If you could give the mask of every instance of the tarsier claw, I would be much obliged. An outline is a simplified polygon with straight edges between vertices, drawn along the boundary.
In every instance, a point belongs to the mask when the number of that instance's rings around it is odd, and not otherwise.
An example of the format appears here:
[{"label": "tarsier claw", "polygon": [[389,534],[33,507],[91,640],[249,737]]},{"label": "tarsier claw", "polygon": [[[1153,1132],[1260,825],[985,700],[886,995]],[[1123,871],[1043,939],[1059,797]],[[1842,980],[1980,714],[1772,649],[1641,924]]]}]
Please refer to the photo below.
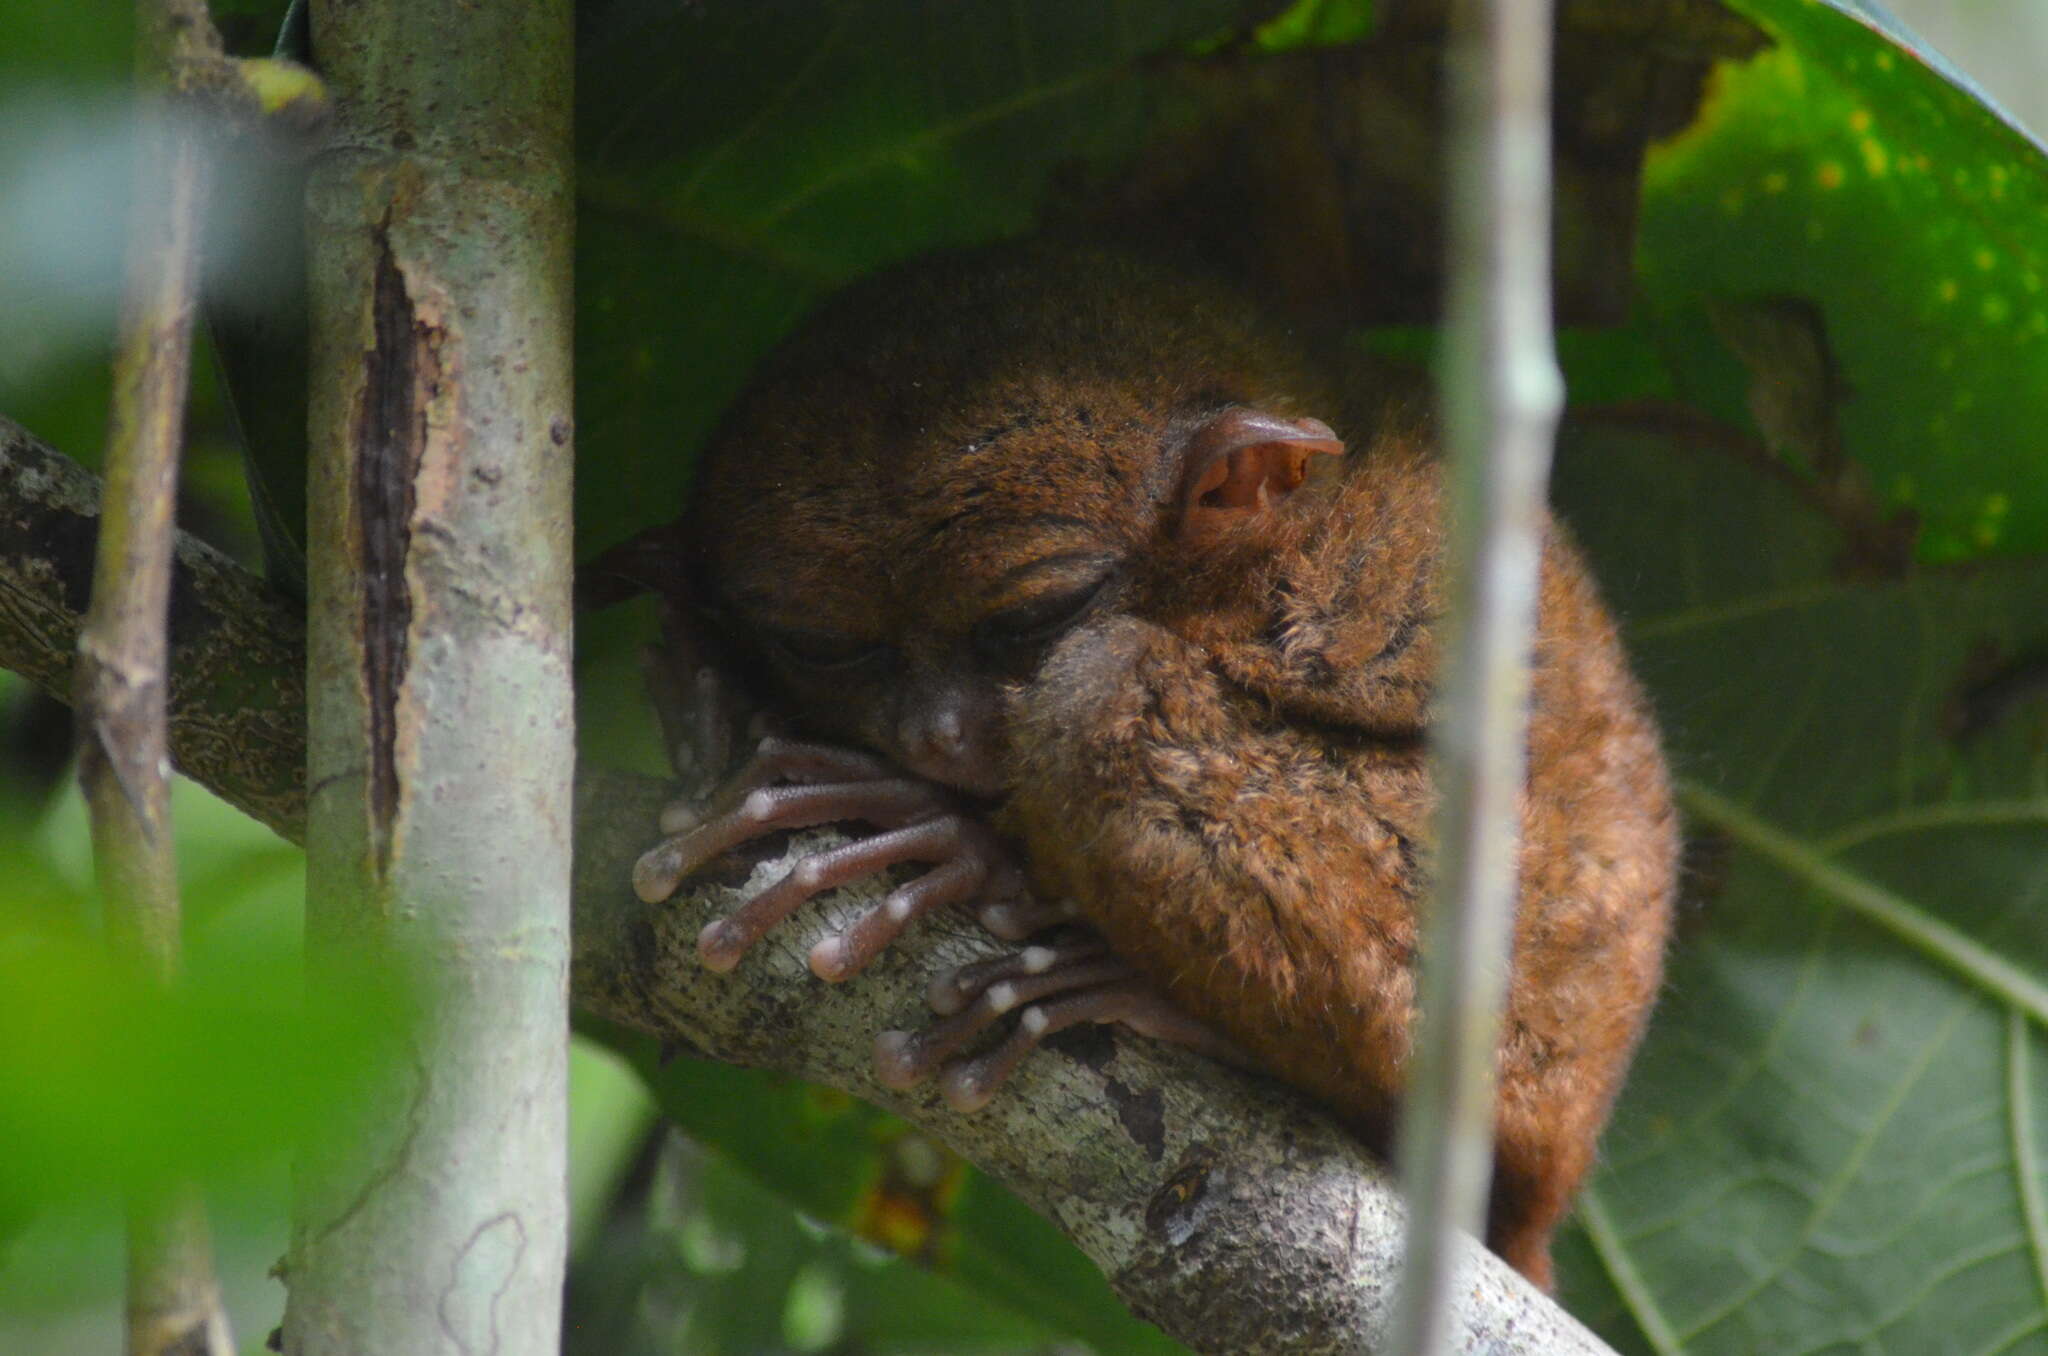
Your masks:
[{"label": "tarsier claw", "polygon": [[984,904],[977,916],[982,925],[995,936],[1005,941],[1020,941],[1060,924],[1073,921],[1079,917],[1079,910],[1072,901],[1042,901],[1021,892],[1013,896],[992,900]]},{"label": "tarsier claw", "polygon": [[632,874],[632,883],[636,896],[645,903],[656,903],[670,897],[679,886],[683,876],[677,842],[671,839],[646,852],[636,861]]},{"label": "tarsier claw", "polygon": [[735,968],[747,948],[747,944],[738,938],[723,918],[713,921],[700,930],[697,940],[697,948],[701,962],[709,969],[718,973],[726,973]]}]

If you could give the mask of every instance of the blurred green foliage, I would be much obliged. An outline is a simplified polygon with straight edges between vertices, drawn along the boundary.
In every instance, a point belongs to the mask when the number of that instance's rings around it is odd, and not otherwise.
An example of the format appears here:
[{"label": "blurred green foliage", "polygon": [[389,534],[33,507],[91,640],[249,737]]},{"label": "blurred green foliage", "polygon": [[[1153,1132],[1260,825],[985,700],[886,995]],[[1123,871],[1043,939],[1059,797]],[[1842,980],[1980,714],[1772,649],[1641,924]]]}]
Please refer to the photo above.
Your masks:
[{"label": "blurred green foliage", "polygon": [[672,1134],[649,1153],[642,1209],[615,1220],[582,1254],[571,1278],[565,1356],[643,1356],[684,1350],[696,1356],[789,1356],[828,1351],[976,1356],[1060,1350],[1058,1320],[990,1302],[983,1293],[904,1264],[885,1250],[848,1238],[842,1231],[799,1219],[793,1227],[785,1206],[750,1174]]}]

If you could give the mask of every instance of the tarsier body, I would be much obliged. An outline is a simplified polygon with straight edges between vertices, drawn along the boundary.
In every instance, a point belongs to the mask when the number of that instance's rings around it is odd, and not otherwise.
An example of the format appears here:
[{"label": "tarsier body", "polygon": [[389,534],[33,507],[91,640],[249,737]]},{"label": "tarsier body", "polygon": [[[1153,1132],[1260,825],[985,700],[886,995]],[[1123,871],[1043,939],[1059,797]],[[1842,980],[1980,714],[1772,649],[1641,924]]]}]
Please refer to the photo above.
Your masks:
[{"label": "tarsier body", "polygon": [[[1384,1152],[1414,1033],[1418,911],[1426,902],[1432,796],[1425,745],[1438,647],[1441,510],[1437,464],[1418,436],[1343,398],[1322,370],[1228,295],[1105,254],[1028,248],[947,257],[882,276],[841,297],[771,361],[713,441],[682,531],[690,587],[774,705],[809,736],[881,752],[897,766],[819,749],[767,758],[722,821],[670,855],[657,895],[705,855],[773,825],[857,817],[884,831],[792,884],[758,917],[706,929],[706,959],[729,967],[763,927],[805,894],[898,860],[935,864],[887,910],[812,954],[821,975],[844,978],[921,908],[1018,890],[999,843],[1014,848],[1035,899],[998,902],[1029,926],[1074,909],[1109,945],[1040,952],[1011,977],[1078,965],[1071,1010],[1201,1041],[1309,1092]],[[1654,730],[1580,559],[1554,528],[1545,548],[1533,682],[1514,968],[1503,1037],[1491,1245],[1547,1285],[1550,1237],[1585,1169],[1657,988],[1673,887],[1677,835]],[[932,1062],[895,1037],[899,1072],[916,1077]],[[959,794],[923,796],[898,768]]]}]

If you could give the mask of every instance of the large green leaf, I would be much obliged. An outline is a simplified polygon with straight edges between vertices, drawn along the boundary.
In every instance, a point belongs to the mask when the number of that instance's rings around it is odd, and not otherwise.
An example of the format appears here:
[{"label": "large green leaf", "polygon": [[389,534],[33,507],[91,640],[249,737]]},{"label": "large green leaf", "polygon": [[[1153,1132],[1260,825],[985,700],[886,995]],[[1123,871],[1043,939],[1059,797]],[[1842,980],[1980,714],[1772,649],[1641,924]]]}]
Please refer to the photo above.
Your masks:
[{"label": "large green leaf", "polygon": [[[1729,0],[1774,39],[1775,47],[1719,71],[1701,116],[1651,157],[1646,171],[1639,262],[1648,338],[1661,350],[1685,397],[1730,421],[1745,422],[1752,375],[1783,391],[1803,379],[1766,356],[1746,372],[1729,344],[1728,307],[1799,297],[1815,304],[1844,387],[1838,415],[1841,440],[1882,503],[1921,514],[1923,560],[2048,550],[2048,496],[2039,492],[2041,455],[2048,447],[2048,157],[2035,141],[1956,79],[1937,55],[1892,41],[1867,6],[1803,0]],[[1828,392],[1792,392],[1791,397],[1829,401]]]},{"label": "large green leaf", "polygon": [[591,545],[679,509],[690,453],[762,352],[830,287],[883,264],[939,246],[986,240],[1028,229],[1054,170],[1134,150],[1158,130],[1160,93],[1145,75],[1145,60],[1223,27],[1257,5],[1235,0],[1165,5],[1059,0],[1002,10],[869,0],[679,7],[664,0],[608,0],[579,7],[578,464],[602,469],[578,476],[578,521]]},{"label": "large green leaf", "polygon": [[1607,444],[1566,457],[1558,492],[1626,619],[1637,664],[1660,706],[1692,831],[1725,860],[1696,884],[1709,896],[1684,918],[1664,999],[1579,1213],[1585,1233],[1565,1251],[1568,1300],[1623,1347],[1668,1352],[2048,1352],[2048,1140],[2048,928],[2048,705],[2018,701],[1962,735],[1956,715],[1983,674],[2048,654],[2048,559],[1925,571],[1899,584],[1846,584],[1829,573],[1839,537],[1801,502],[1730,463],[1643,446]]}]

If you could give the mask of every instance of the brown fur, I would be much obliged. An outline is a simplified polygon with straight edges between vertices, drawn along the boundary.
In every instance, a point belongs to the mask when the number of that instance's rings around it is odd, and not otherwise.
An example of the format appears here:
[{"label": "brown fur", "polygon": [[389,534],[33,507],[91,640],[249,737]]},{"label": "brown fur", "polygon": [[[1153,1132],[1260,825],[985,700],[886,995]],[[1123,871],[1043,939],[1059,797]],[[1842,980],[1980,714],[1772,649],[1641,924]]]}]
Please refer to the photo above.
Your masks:
[{"label": "brown fur", "polygon": [[[1426,894],[1432,797],[1424,746],[1438,648],[1440,496],[1437,466],[1419,435],[1339,401],[1314,364],[1231,297],[1109,255],[1030,247],[946,257],[883,276],[843,297],[771,362],[709,450],[687,527],[698,590],[716,604],[759,675],[817,732],[877,747],[935,778],[1001,796],[995,822],[1022,844],[1036,889],[1076,900],[1117,951],[1278,1076],[1320,1098],[1382,1152],[1411,1047],[1418,909]],[[1579,556],[1554,528],[1544,553],[1513,972],[1500,1059],[1497,1177],[1489,1240],[1514,1266],[1547,1285],[1550,1237],[1583,1174],[1657,988],[1675,872],[1675,824],[1654,728]],[[1331,419],[1352,453],[1312,459],[1310,483],[1221,539],[1175,536],[1176,450],[1199,422],[1232,405]],[[1092,579],[1106,561],[1110,579],[1072,626],[1034,649],[991,651],[984,622],[1054,582]],[[911,749],[920,714],[946,702],[980,713],[979,742],[952,773]],[[814,673],[762,641],[778,628],[828,634],[870,658]]]}]

